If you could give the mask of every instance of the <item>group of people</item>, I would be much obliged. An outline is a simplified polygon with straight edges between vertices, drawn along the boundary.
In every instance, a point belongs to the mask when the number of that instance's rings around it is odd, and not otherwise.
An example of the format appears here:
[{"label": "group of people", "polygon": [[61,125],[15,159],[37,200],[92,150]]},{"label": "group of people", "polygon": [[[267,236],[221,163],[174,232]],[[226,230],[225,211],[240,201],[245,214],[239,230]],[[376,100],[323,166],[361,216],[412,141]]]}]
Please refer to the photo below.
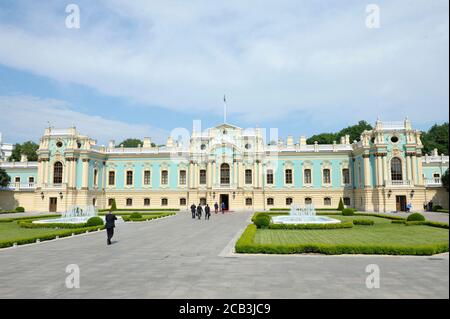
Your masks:
[{"label": "group of people", "polygon": [[[193,220],[194,219],[196,218],[201,219],[201,217],[204,210],[205,214],[205,220],[209,220],[209,219],[211,215],[211,209],[210,207],[207,203],[204,208],[202,206],[200,202],[197,206],[193,203],[190,207],[192,215]],[[217,214],[219,210],[219,206],[217,202],[214,205],[215,214]],[[221,205],[221,207],[222,215],[225,211],[225,205],[224,201]]]}]

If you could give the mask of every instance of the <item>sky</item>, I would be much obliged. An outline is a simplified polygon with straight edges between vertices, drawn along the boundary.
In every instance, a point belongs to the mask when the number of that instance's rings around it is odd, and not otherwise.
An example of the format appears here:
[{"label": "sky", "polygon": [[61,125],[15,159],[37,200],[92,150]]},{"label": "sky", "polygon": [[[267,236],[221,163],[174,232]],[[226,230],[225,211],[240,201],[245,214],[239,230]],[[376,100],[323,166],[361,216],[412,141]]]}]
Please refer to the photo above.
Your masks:
[{"label": "sky", "polygon": [[[364,119],[373,125],[377,117],[386,121],[401,121],[407,116],[417,129],[427,129],[433,124],[449,120],[449,2],[445,0],[337,1],[325,0],[172,1],[133,0],[62,1],[2,0],[0,4],[0,131],[5,142],[16,143],[28,140],[38,141],[47,125],[59,128],[76,126],[79,132],[97,139],[99,144],[105,144],[111,139],[118,141],[128,137],[142,138],[148,136],[158,143],[162,143],[174,128],[192,129],[193,120],[201,120],[203,129],[223,123],[223,95],[227,101],[227,122],[242,127],[278,128],[280,137],[307,135],[336,131]],[[66,28],[67,7],[70,3],[79,6],[80,28]],[[379,7],[379,28],[368,28],[366,22],[371,12],[366,11],[367,5],[373,3]]]}]

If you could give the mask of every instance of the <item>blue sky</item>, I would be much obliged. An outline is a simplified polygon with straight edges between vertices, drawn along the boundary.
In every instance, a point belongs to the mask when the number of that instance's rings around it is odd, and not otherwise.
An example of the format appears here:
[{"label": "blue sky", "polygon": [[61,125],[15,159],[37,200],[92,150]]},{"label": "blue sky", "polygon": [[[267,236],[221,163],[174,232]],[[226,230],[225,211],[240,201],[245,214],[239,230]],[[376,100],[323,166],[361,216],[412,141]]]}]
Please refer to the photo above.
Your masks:
[{"label": "blue sky", "polygon": [[[54,0],[45,2],[1,0],[0,6],[0,131],[7,142],[37,141],[48,122],[59,128],[75,125],[81,133],[91,135],[104,145],[110,139],[150,136],[161,144],[174,127],[192,128],[192,120],[201,119],[203,128],[222,123],[223,93],[228,97],[228,122],[245,128],[257,126],[266,128],[277,127],[282,138],[289,134],[297,136],[337,130],[363,119],[373,123],[378,116],[385,121],[402,120],[408,115],[416,128],[423,129],[448,119],[449,53],[449,5],[447,0],[383,1],[300,1],[292,0],[270,1],[150,1],[142,0],[128,1],[110,0],[66,2]],[[80,9],[81,24],[79,29],[65,28],[65,6],[70,3],[76,3]],[[366,6],[375,2],[380,8],[380,29],[366,28]]]}]

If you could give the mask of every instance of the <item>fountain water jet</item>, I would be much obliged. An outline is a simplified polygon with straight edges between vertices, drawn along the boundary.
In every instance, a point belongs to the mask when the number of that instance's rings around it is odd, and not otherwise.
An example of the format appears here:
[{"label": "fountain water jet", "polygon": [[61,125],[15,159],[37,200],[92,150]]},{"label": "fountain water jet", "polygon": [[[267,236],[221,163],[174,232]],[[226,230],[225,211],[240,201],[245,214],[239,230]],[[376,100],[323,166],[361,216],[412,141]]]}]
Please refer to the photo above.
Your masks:
[{"label": "fountain water jet", "polygon": [[339,223],[342,221],[335,219],[324,216],[317,216],[315,208],[312,204],[308,204],[304,207],[299,208],[298,204],[291,204],[290,212],[288,216],[276,216],[272,217],[273,223],[280,224],[332,224]]}]

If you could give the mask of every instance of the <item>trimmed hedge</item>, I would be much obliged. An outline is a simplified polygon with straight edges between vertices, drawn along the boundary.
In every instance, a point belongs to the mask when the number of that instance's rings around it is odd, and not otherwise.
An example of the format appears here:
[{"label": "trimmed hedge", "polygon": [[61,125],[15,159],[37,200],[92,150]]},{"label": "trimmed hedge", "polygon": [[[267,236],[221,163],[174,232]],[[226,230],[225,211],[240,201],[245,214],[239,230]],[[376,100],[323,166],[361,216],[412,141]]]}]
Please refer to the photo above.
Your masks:
[{"label": "trimmed hedge", "polygon": [[36,224],[35,222],[34,224],[32,220],[26,220],[22,221],[17,222],[20,227],[25,228],[30,228],[28,229],[35,228],[44,228],[63,229],[74,229],[86,227],[86,223],[76,223],[72,224],[66,223],[42,223]]},{"label": "trimmed hedge", "polygon": [[129,215],[130,219],[142,219],[142,215],[141,214],[137,212],[133,212],[133,213]]},{"label": "trimmed hedge", "polygon": [[258,228],[268,228],[271,224],[271,218],[268,214],[264,214],[262,213],[263,214],[258,214],[254,219],[254,223],[257,227]]},{"label": "trimmed hedge", "polygon": [[401,255],[431,255],[448,251],[449,247],[448,243],[442,244],[435,244],[412,246],[390,245],[369,245],[359,244],[355,245],[329,244],[294,244],[290,245],[268,244],[255,244],[253,241],[257,230],[255,224],[250,224],[236,243],[235,250],[238,253],[254,253],[277,254],[288,254],[311,253],[316,253],[332,255],[341,254],[378,254]]},{"label": "trimmed hedge", "polygon": [[[314,210],[319,211],[331,211],[335,212],[339,211],[339,209],[333,208],[317,208]],[[290,211],[290,208],[270,208],[269,211]]]},{"label": "trimmed hedge", "polygon": [[374,225],[374,221],[370,219],[355,219],[352,221],[354,225],[361,225],[370,226]]},{"label": "trimmed hedge", "polygon": [[413,221],[425,221],[425,217],[422,214],[418,213],[412,213],[414,214],[410,214],[407,218],[407,219],[408,222]]},{"label": "trimmed hedge", "polygon": [[391,220],[391,223],[398,224],[405,224],[406,222],[406,220],[397,220],[393,219],[395,220]]},{"label": "trimmed hedge", "polygon": [[126,215],[122,216],[122,219],[126,222],[133,221],[131,222],[136,222],[147,221],[151,220],[175,215],[175,213],[160,213],[162,214],[154,215],[156,214],[151,215],[149,214],[145,215],[145,214],[140,218],[133,219],[128,215]]},{"label": "trimmed hedge", "polygon": [[88,227],[97,226],[103,225],[104,223],[102,219],[103,218],[97,217],[99,216],[96,216],[89,218],[86,223],[87,228]]},{"label": "trimmed hedge", "polygon": [[443,209],[444,208],[440,205],[436,205],[432,207],[432,211],[435,212],[436,212]]},{"label": "trimmed hedge", "polygon": [[434,227],[440,228],[449,229],[449,224],[441,222],[429,221],[408,221],[404,223],[406,224],[404,225],[409,226],[422,225]]},{"label": "trimmed hedge", "polygon": [[356,213],[355,212],[354,210],[349,208],[346,208],[342,210],[342,215],[345,216],[352,216]]},{"label": "trimmed hedge", "polygon": [[334,224],[270,224],[269,229],[274,229],[293,230],[306,229],[304,230],[311,229],[317,230],[322,229],[333,229],[352,228],[354,224],[350,221],[347,222],[343,222]]},{"label": "trimmed hedge", "polygon": [[447,209],[439,209],[435,212],[448,213],[449,213],[449,210]]},{"label": "trimmed hedge", "polygon": [[20,207],[16,207],[15,210],[16,212],[20,213],[25,212],[25,211],[24,207],[18,206]]},{"label": "trimmed hedge", "polygon": [[[156,209],[118,209],[113,211],[113,213],[122,211],[124,212],[137,211],[141,212],[150,211],[156,212],[160,211],[169,212],[176,212],[180,211],[179,209],[169,208],[158,209],[154,208]],[[106,212],[110,210],[111,209],[100,209],[97,211],[102,212]]]},{"label": "trimmed hedge", "polygon": [[72,235],[72,233],[76,235],[81,234],[87,232],[91,232],[99,230],[104,229],[104,226],[96,226],[94,227],[89,227],[81,228],[70,230],[62,230],[53,234],[36,236],[31,237],[22,239],[16,239],[4,241],[0,241],[0,248],[4,248],[13,246],[15,244],[20,245],[34,243],[39,239],[41,242],[49,240],[56,239],[57,236],[61,238],[62,237],[68,237]]},{"label": "trimmed hedge", "polygon": [[59,215],[46,215],[28,216],[17,217],[7,218],[0,218],[0,223],[3,222],[9,222],[25,220],[38,219],[43,218],[60,217],[61,215],[57,214]]}]

